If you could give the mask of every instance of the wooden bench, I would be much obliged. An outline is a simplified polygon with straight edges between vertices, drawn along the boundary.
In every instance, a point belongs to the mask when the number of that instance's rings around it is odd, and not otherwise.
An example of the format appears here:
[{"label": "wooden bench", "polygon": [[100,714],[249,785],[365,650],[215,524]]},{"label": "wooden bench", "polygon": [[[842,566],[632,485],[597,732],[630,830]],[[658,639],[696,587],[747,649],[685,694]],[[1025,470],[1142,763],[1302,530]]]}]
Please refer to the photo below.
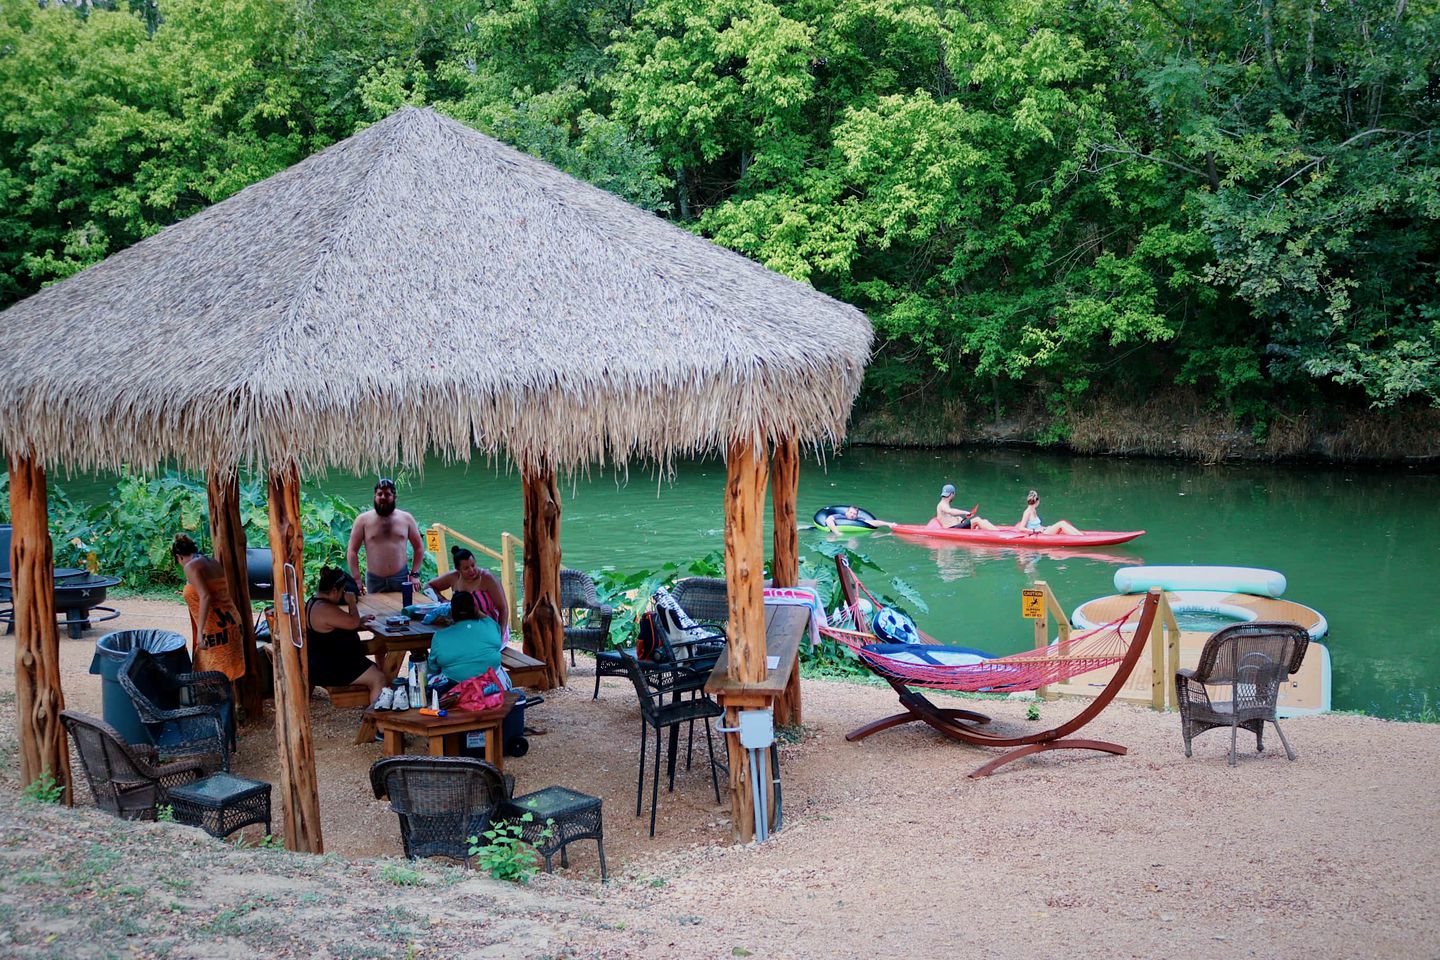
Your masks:
[{"label": "wooden bench", "polygon": [[368,687],[356,684],[325,687],[333,706],[337,708],[368,708],[371,704],[371,700]]}]

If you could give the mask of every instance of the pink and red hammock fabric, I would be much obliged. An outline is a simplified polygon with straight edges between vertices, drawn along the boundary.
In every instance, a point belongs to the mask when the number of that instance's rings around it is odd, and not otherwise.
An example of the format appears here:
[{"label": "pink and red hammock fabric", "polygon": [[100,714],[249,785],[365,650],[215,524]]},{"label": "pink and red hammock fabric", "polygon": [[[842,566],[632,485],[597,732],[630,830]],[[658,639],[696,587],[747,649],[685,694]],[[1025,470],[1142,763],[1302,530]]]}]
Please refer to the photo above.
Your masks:
[{"label": "pink and red hammock fabric", "polygon": [[[1005,657],[987,658],[975,663],[948,665],[916,663],[865,647],[878,642],[860,605],[861,592],[880,608],[841,555],[836,561],[849,618],[847,626],[832,625],[822,629],[823,634],[847,646],[874,672],[888,682],[899,698],[902,712],[873,721],[847,734],[848,741],[857,741],[892,727],[920,721],[950,739],[969,744],[1008,750],[971,772],[970,778],[986,777],[1004,764],[1044,751],[1081,749],[1123,755],[1128,751],[1120,744],[1071,736],[1092,721],[1117,695],[1144,650],[1158,604],[1158,592],[1149,593],[1133,611],[1112,623],[1041,649]],[[1073,717],[1048,730],[1011,735],[983,728],[991,722],[985,714],[961,708],[937,706],[915,687],[975,692],[1019,692],[1062,681],[1109,665],[1116,668],[1105,687]],[[1138,623],[1132,633],[1121,629],[1138,613]],[[928,645],[934,640],[921,634]]]},{"label": "pink and red hammock fabric", "polygon": [[[862,593],[878,611],[883,605],[868,591],[847,564],[839,568],[842,581],[848,578],[854,589],[847,589],[846,619],[858,629],[833,626],[823,627],[821,633],[843,644],[877,672],[911,686],[970,692],[1020,692],[1033,690],[1124,661],[1131,642],[1123,628],[1140,612],[1139,604],[1121,618],[1064,641],[1058,640],[1046,647],[969,664],[945,665],[918,663],[865,648],[878,642],[857,598]],[[933,638],[921,632],[926,644],[938,644]]]}]

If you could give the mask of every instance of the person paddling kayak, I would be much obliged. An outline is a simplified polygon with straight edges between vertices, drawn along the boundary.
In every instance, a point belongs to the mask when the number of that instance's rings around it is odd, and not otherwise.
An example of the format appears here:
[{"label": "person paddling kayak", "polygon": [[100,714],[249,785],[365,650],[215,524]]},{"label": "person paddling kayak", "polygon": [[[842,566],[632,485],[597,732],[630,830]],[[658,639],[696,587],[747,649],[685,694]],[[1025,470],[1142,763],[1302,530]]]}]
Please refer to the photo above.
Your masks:
[{"label": "person paddling kayak", "polygon": [[935,518],[940,526],[947,528],[994,530],[998,529],[995,524],[977,516],[978,506],[968,512],[954,507],[951,502],[956,494],[956,487],[951,484],[945,484],[942,488],[940,502],[937,504]]},{"label": "person paddling kayak", "polygon": [[1032,533],[1079,535],[1083,532],[1068,521],[1062,520],[1047,526],[1038,515],[1039,494],[1033,489],[1027,493],[1027,506],[1019,522],[1015,523],[1015,529],[1022,530]]}]

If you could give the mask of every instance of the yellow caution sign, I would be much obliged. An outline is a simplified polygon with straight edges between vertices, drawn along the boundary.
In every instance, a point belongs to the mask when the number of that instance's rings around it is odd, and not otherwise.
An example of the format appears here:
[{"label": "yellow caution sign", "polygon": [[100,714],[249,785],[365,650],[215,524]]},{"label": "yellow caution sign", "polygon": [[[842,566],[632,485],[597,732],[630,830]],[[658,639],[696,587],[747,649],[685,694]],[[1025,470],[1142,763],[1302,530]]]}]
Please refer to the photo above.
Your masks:
[{"label": "yellow caution sign", "polygon": [[1022,594],[1022,616],[1027,619],[1045,619],[1046,613],[1044,591],[1037,589],[1023,589]]},{"label": "yellow caution sign", "polygon": [[430,528],[425,531],[426,547],[427,551],[433,555],[438,555],[442,550],[440,530]]}]

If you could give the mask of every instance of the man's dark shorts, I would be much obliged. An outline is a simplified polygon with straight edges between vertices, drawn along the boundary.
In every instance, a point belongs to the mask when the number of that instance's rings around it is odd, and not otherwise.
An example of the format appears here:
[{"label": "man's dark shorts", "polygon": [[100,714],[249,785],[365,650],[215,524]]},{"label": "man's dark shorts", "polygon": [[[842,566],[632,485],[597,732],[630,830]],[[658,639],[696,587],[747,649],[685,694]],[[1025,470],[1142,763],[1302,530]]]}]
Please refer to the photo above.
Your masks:
[{"label": "man's dark shorts", "polygon": [[367,570],[365,576],[367,593],[395,593],[402,592],[404,584],[409,577],[409,570],[403,569],[399,572],[386,576],[375,575]]}]

